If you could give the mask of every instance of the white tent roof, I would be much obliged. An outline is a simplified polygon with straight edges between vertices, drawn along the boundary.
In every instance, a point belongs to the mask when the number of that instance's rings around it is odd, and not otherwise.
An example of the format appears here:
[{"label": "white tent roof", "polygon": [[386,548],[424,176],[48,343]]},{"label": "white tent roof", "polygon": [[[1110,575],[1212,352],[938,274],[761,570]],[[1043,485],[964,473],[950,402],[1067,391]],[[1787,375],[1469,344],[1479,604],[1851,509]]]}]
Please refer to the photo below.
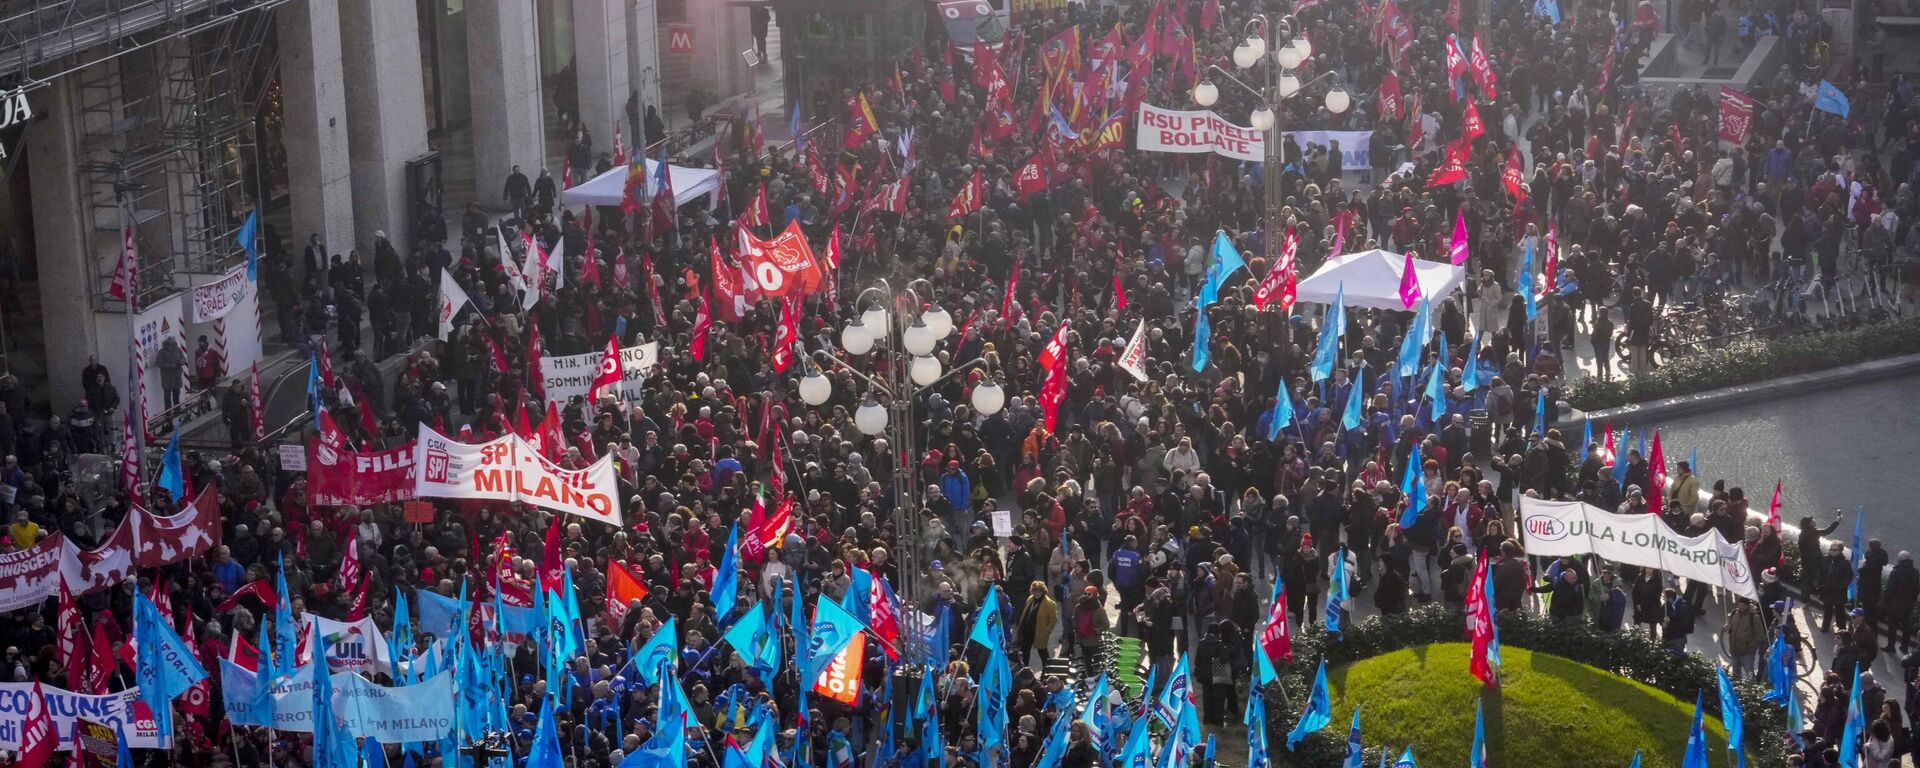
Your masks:
[{"label": "white tent roof", "polygon": [[[619,205],[623,200],[628,170],[626,166],[617,166],[592,179],[562,191],[560,197],[562,205],[573,206],[591,205],[602,206]],[[692,168],[669,164],[668,170],[676,205],[684,205],[702,196],[711,195],[720,185],[719,173],[712,169]],[[649,189],[658,165],[657,160],[645,159]]]},{"label": "white tent roof", "polygon": [[[1406,261],[1405,255],[1376,249],[1342,255],[1329,260],[1312,275],[1300,281],[1296,289],[1297,301],[1330,304],[1338,292],[1344,289],[1343,300],[1346,306],[1404,311],[1405,307],[1398,293]],[[1416,276],[1424,296],[1436,301],[1450,295],[1464,283],[1465,268],[1442,263],[1415,259]]]}]

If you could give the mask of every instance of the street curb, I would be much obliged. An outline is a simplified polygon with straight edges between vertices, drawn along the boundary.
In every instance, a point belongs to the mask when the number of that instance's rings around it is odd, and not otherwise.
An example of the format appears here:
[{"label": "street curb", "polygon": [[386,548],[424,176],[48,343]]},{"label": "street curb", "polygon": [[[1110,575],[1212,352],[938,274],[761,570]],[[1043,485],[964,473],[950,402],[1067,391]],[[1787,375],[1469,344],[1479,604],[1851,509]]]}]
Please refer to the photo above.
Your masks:
[{"label": "street curb", "polygon": [[1838,385],[1852,385],[1885,379],[1920,370],[1920,354],[1911,354],[1814,372],[1788,376],[1737,386],[1589,412],[1568,409],[1568,417],[1556,422],[1555,426],[1578,425],[1588,421],[1617,422],[1632,424],[1721,409],[1737,403],[1745,404],[1797,394]]}]

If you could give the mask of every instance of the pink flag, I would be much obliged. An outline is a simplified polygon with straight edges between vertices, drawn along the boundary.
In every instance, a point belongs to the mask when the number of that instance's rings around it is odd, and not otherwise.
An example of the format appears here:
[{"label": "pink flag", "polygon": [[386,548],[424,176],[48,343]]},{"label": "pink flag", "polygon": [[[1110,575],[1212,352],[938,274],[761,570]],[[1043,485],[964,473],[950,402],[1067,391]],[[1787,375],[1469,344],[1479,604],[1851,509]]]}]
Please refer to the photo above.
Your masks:
[{"label": "pink flag", "polygon": [[1405,263],[1399,290],[1399,295],[1408,310],[1412,310],[1421,298],[1421,290],[1418,282],[1416,266],[1411,251],[1405,254]]},{"label": "pink flag", "polygon": [[1782,491],[1782,487],[1781,482],[1777,480],[1770,504],[1767,523],[1772,526],[1778,531],[1782,522],[1780,513],[1781,509]]},{"label": "pink flag", "polygon": [[1456,216],[1456,221],[1452,233],[1449,247],[1450,263],[1457,266],[1464,264],[1468,256],[1468,236],[1466,224],[1464,218],[1464,208]]},{"label": "pink flag", "polygon": [[1472,642],[1472,651],[1470,659],[1470,672],[1487,687],[1495,687],[1497,679],[1493,661],[1495,652],[1492,648],[1495,641],[1494,632],[1493,611],[1488,599],[1489,561],[1483,556],[1477,564],[1468,588],[1466,598],[1466,627]]}]

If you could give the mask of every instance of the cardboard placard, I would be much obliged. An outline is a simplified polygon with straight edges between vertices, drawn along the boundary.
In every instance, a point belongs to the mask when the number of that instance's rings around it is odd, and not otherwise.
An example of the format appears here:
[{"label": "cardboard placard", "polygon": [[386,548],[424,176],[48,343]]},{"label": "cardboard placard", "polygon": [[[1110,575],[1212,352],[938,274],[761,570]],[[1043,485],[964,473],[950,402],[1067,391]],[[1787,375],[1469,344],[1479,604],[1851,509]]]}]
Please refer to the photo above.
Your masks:
[{"label": "cardboard placard", "polygon": [[286,471],[296,471],[303,472],[307,470],[307,458],[304,445],[278,445],[278,450],[281,468]]},{"label": "cardboard placard", "polygon": [[432,502],[420,501],[408,501],[403,504],[404,522],[409,523],[432,524],[436,517],[436,510]]}]

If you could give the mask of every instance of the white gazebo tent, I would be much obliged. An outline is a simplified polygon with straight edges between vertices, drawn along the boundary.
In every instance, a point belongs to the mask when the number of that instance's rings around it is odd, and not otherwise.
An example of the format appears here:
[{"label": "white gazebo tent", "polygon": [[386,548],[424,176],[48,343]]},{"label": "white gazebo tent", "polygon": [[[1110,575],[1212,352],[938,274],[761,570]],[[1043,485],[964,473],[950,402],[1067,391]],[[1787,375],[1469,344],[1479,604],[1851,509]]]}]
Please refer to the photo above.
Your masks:
[{"label": "white gazebo tent", "polygon": [[[589,180],[562,191],[559,202],[567,206],[617,206],[624,198],[628,168],[624,166],[617,166]],[[676,207],[713,193],[719,188],[720,180],[717,170],[681,166],[668,164],[669,179],[673,188]],[[646,165],[647,185],[650,189],[658,164],[655,159],[643,158]]]},{"label": "white gazebo tent", "polygon": [[[1406,262],[1406,255],[1376,249],[1342,255],[1329,260],[1310,276],[1297,282],[1296,301],[1331,304],[1339,293],[1345,306],[1406,311],[1399,292]],[[1465,280],[1465,268],[1444,263],[1414,259],[1416,274],[1422,296],[1437,301],[1459,289]]]}]

